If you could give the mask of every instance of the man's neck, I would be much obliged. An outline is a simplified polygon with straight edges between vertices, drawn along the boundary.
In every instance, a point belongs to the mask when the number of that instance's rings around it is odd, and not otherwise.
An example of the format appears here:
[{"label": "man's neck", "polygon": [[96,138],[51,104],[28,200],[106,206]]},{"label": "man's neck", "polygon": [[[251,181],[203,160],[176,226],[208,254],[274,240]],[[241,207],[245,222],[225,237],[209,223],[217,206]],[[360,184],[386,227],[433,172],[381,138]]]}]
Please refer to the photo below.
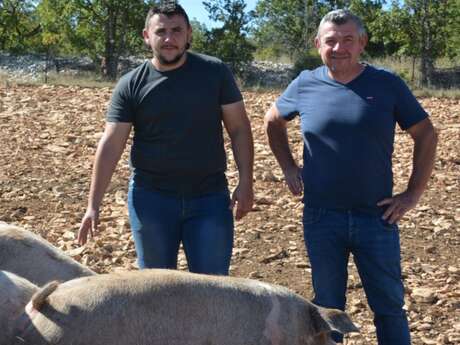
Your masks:
[{"label": "man's neck", "polygon": [[332,68],[328,66],[328,75],[333,79],[341,83],[346,84],[350,82],[360,75],[364,69],[366,67],[362,64],[358,62],[351,70],[343,71],[334,70],[333,66]]}]

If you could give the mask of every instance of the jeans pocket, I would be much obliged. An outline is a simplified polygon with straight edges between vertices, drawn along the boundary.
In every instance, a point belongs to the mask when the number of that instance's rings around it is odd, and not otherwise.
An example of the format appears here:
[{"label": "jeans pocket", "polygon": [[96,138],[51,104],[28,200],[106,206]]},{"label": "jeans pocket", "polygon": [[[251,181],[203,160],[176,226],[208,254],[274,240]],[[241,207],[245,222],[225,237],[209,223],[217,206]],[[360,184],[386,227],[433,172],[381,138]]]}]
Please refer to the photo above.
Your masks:
[{"label": "jeans pocket", "polygon": [[310,225],[316,223],[320,220],[322,213],[323,215],[323,210],[320,208],[316,208],[304,207],[303,216],[303,224],[306,225]]}]

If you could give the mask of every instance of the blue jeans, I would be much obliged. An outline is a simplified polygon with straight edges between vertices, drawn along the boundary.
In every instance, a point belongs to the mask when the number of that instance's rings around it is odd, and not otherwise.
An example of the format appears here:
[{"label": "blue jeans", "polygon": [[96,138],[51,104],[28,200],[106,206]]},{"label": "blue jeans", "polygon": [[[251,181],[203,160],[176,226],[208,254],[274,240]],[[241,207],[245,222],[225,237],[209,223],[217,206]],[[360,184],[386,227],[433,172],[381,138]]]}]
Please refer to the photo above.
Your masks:
[{"label": "blue jeans", "polygon": [[228,275],[233,245],[233,216],[229,206],[230,199],[228,190],[220,192],[196,197],[183,197],[167,195],[138,184],[131,179],[128,192],[128,206],[131,229],[135,245],[139,268],[166,268],[173,269],[177,268],[177,257],[180,244],[182,241],[190,272],[198,273]]},{"label": "blue jeans", "polygon": [[[345,310],[348,272],[347,266],[350,253],[352,253],[370,307],[374,314],[374,323],[376,327],[379,345],[410,345],[410,336],[407,318],[403,309],[404,301],[404,291],[401,274],[399,231],[397,226],[385,222],[381,217],[352,211],[340,211],[305,207],[303,218],[305,243],[312,270],[312,279],[315,296],[313,302],[324,307]],[[342,337],[337,334],[332,334],[335,342],[342,342]]]}]

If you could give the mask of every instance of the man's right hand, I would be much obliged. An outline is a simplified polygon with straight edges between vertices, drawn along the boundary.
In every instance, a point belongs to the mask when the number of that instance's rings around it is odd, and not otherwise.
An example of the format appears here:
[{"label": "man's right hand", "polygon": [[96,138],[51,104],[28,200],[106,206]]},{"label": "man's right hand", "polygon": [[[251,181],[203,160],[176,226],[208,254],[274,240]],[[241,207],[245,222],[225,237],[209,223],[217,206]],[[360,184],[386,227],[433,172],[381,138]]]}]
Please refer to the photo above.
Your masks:
[{"label": "man's right hand", "polygon": [[285,177],[286,182],[292,194],[297,196],[301,194],[303,190],[302,169],[296,165],[291,168],[290,168],[283,172]]},{"label": "man's right hand", "polygon": [[88,234],[89,233],[91,239],[97,231],[98,224],[99,218],[99,210],[87,210],[82,220],[78,233],[77,240],[79,245],[83,245],[87,242]]}]

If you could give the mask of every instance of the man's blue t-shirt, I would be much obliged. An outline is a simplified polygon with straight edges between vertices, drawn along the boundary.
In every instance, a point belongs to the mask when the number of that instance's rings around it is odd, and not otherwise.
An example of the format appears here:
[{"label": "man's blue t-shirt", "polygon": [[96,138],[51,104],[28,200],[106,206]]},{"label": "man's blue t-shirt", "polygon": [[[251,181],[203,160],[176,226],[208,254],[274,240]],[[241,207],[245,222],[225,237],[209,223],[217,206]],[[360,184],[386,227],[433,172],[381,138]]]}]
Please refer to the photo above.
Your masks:
[{"label": "man's blue t-shirt", "polygon": [[276,102],[276,106],[283,118],[290,120],[299,114],[301,121],[301,129],[304,141],[303,165],[304,201],[306,206],[339,209],[352,209],[379,215],[383,210],[375,204],[383,199],[392,196],[393,183],[392,164],[393,147],[396,122],[404,131],[428,116],[401,78],[390,72],[367,65],[362,73],[348,84],[342,84],[329,77],[327,67],[323,66],[311,71],[303,71],[288,87]]}]

